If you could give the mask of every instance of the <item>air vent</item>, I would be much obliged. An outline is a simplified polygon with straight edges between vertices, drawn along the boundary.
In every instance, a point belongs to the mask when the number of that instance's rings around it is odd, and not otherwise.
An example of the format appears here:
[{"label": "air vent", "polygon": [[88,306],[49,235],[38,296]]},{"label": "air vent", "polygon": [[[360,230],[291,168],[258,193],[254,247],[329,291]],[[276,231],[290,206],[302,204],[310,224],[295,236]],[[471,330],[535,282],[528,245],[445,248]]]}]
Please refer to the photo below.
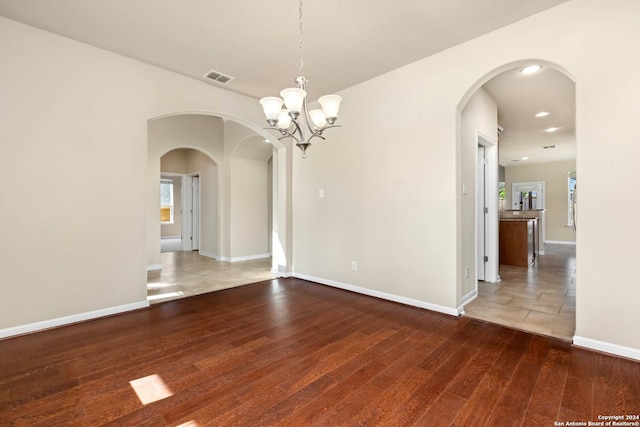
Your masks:
[{"label": "air vent", "polygon": [[549,146],[544,146],[541,148],[546,149],[551,149],[556,148],[556,145],[547,145]]},{"label": "air vent", "polygon": [[222,84],[226,84],[233,80],[233,77],[224,74],[214,70],[210,70],[204,77],[206,78]]}]

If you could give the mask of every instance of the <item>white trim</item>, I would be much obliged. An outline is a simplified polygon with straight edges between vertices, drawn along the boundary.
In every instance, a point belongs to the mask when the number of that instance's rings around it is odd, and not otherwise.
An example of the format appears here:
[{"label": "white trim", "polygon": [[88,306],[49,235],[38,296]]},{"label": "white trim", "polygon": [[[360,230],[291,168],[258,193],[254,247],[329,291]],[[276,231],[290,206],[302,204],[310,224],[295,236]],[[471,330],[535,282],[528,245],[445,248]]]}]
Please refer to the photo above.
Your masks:
[{"label": "white trim", "polygon": [[276,270],[272,269],[270,273],[274,274],[279,278],[289,278],[293,277],[293,274],[291,273],[285,273],[279,272]]},{"label": "white trim", "polygon": [[221,260],[221,258],[219,255],[200,250],[198,254],[206,257],[213,258],[217,260]]},{"label": "white trim", "polygon": [[387,300],[434,311],[454,316],[458,316],[459,314],[458,309],[455,309],[439,305],[400,296],[357,286],[347,284],[297,273],[292,273],[292,277],[301,279],[346,290],[357,293],[375,297],[382,299]]},{"label": "white trim", "polygon": [[573,336],[573,345],[575,346],[607,353],[623,357],[640,361],[640,349],[633,348],[610,343],[592,339],[578,336]]},{"label": "white trim", "polygon": [[[545,240],[544,243],[547,244],[554,244],[571,245],[576,245],[576,241],[561,241],[549,240]],[[542,254],[544,254],[543,252]]]},{"label": "white trim", "polygon": [[181,239],[181,236],[179,235],[175,236],[161,236],[161,240],[176,239]]},{"label": "white trim", "polygon": [[39,331],[98,318],[130,311],[149,307],[149,302],[146,300],[140,302],[102,309],[54,319],[4,329],[0,330],[0,339]]},{"label": "white trim", "polygon": [[148,265],[147,267],[147,271],[151,271],[162,270],[163,268],[162,264],[156,264],[152,265]]},{"label": "white trim", "polygon": [[477,289],[474,289],[462,297],[461,305],[463,306],[466,304],[467,304],[477,298],[478,294],[478,293]]},{"label": "white trim", "polygon": [[239,262],[260,259],[269,258],[271,255],[268,253],[264,253],[262,254],[250,255],[246,256],[236,257],[219,257],[219,260],[223,261],[232,262]]}]

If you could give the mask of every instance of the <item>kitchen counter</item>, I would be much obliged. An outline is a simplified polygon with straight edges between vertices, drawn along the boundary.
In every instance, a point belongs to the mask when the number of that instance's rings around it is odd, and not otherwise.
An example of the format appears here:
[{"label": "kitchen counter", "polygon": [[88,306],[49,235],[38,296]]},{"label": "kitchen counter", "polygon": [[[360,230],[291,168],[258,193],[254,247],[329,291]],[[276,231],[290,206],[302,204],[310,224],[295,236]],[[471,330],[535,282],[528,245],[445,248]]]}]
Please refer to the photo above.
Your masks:
[{"label": "kitchen counter", "polygon": [[499,242],[500,264],[528,267],[534,263],[535,259],[535,224],[538,219],[514,218],[504,219],[500,219],[499,238]]}]

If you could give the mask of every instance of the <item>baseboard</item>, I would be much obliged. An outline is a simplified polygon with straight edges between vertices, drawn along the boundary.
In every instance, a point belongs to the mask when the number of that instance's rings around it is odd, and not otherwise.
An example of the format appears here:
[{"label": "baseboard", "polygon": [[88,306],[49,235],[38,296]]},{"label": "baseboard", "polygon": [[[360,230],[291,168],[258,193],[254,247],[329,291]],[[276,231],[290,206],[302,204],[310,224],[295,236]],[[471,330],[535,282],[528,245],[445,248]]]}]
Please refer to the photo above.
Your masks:
[{"label": "baseboard", "polygon": [[315,277],[297,273],[292,273],[291,277],[297,278],[313,282],[338,288],[353,292],[399,303],[426,309],[454,316],[458,316],[459,314],[457,309],[455,309],[443,306],[409,298],[370,289],[325,279]]},{"label": "baseboard", "polygon": [[163,268],[162,264],[156,264],[152,265],[148,265],[147,267],[147,271],[149,271],[162,270]]},{"label": "baseboard", "polygon": [[577,336],[573,336],[573,345],[579,347],[611,354],[631,359],[640,361],[640,349],[631,348],[588,338]]},{"label": "baseboard", "polygon": [[218,259],[222,261],[235,262],[247,261],[259,259],[269,258],[271,256],[268,252],[263,254],[259,254],[246,256],[236,257],[219,257]]},{"label": "baseboard", "polygon": [[179,235],[177,236],[163,236],[162,235],[161,240],[176,239],[181,239],[181,236]]},{"label": "baseboard", "polygon": [[461,302],[462,305],[466,304],[470,302],[476,298],[478,294],[477,289],[473,289],[472,291],[462,297]]},{"label": "baseboard", "polygon": [[545,240],[544,243],[547,244],[552,244],[571,245],[576,245],[576,242],[574,241],[561,241],[549,240]]},{"label": "baseboard", "polygon": [[200,255],[218,260],[221,260],[221,258],[219,255],[211,253],[204,251],[199,251],[199,255]]},{"label": "baseboard", "polygon": [[78,314],[19,326],[0,330],[0,339],[30,333],[62,326],[85,321],[125,312],[149,307],[149,302],[146,300],[139,302]]}]

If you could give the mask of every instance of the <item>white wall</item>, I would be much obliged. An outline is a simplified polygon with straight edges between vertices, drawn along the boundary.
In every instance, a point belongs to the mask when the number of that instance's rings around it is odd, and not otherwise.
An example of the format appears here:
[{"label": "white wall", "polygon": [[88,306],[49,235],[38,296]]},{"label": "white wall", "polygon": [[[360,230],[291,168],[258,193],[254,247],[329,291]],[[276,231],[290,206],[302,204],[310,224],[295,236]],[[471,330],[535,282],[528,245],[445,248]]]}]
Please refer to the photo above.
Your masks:
[{"label": "white wall", "polygon": [[[485,138],[490,138],[493,142],[497,142],[497,119],[498,115],[496,103],[484,89],[479,89],[468,102],[462,112],[461,121],[461,133],[462,151],[460,173],[462,182],[465,186],[465,193],[462,197],[461,205],[462,221],[462,268],[469,267],[469,277],[462,276],[461,296],[466,295],[475,289],[477,278],[477,254],[476,226],[477,220],[476,205],[477,158],[478,136],[479,131]],[[497,206],[493,208],[493,212],[497,212]]]},{"label": "white wall", "polygon": [[194,150],[187,151],[187,169],[189,174],[193,174],[198,173],[200,178],[200,230],[199,249],[201,253],[219,256],[219,204],[219,187],[218,183],[219,179],[218,167],[211,159],[201,152]]},{"label": "white wall", "polygon": [[[454,310],[459,302],[461,280],[462,202],[457,167],[465,153],[458,148],[461,110],[474,92],[489,79],[507,69],[534,61],[567,70],[576,82],[577,169],[580,173],[580,202],[577,252],[578,256],[577,335],[596,342],[605,342],[640,350],[640,337],[634,326],[640,290],[635,284],[633,265],[640,229],[630,229],[619,217],[618,200],[640,190],[634,163],[640,152],[635,126],[640,110],[640,83],[635,72],[640,64],[640,51],[629,48],[629,40],[640,39],[640,2],[633,0],[596,1],[574,0],[343,91],[340,123],[346,126],[327,134],[327,141],[310,147],[308,160],[293,156],[295,270],[298,274],[400,296]],[[630,200],[630,210],[640,209],[640,200]],[[351,260],[358,260],[359,271],[351,272]],[[629,184],[623,188],[610,185],[612,180]],[[325,188],[325,198],[318,198],[318,188]],[[605,224],[607,232],[594,233]]]},{"label": "white wall", "polygon": [[505,171],[507,195],[507,206],[511,206],[511,185],[515,182],[526,182],[545,181],[545,239],[553,241],[576,242],[575,236],[571,227],[567,226],[568,220],[568,172],[576,169],[576,161],[572,160],[539,164],[508,166]]},{"label": "white wall", "polygon": [[[0,336],[12,335],[71,321],[146,306],[147,226],[147,201],[150,197],[157,203],[158,197],[150,196],[147,186],[147,120],[158,116],[178,112],[207,112],[237,121],[266,137],[268,133],[262,129],[263,114],[256,100],[9,20],[0,17],[0,152],[0,174],[3,182],[21,182],[14,186],[4,185],[0,191],[4,206],[0,211],[0,223],[12,225],[3,229],[3,239],[0,245],[0,290],[2,297],[0,316]],[[155,241],[159,247],[160,231],[157,209],[148,211],[158,222]],[[158,156],[154,181],[161,175]],[[50,206],[65,206],[65,210],[54,210]]]},{"label": "white wall", "polygon": [[[269,254],[269,236],[271,225],[269,221],[269,200],[271,196],[269,185],[269,174],[268,159],[251,157],[245,150],[238,149],[232,157],[231,190],[231,258],[252,257],[263,257]],[[240,147],[257,144],[267,145],[260,140],[253,144],[246,142]],[[270,146],[267,151],[271,151]]]}]

